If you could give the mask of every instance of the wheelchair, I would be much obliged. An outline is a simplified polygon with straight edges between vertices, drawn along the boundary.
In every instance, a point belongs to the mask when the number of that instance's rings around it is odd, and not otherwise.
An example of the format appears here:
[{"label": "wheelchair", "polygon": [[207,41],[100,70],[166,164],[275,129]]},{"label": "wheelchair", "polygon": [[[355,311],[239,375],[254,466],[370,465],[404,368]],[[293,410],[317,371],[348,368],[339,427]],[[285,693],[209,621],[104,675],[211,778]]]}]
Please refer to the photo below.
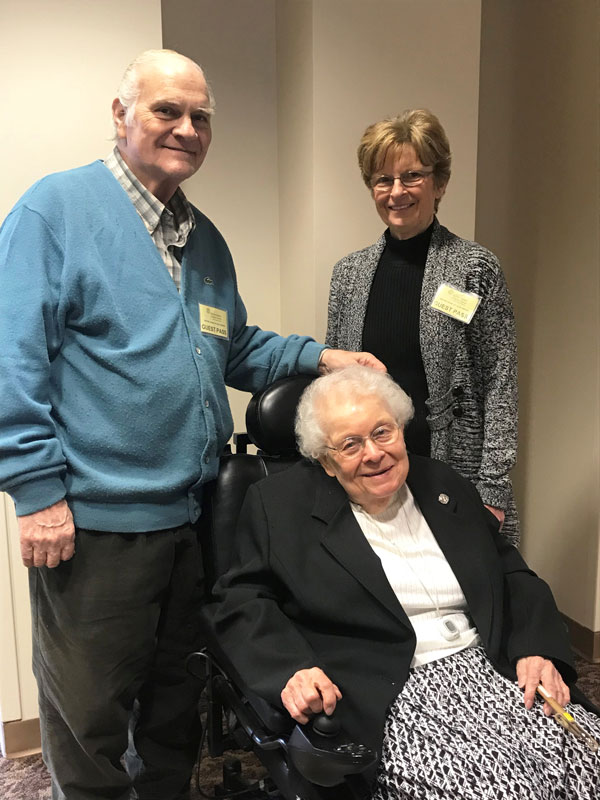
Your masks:
[{"label": "wheelchair", "polygon": [[[187,668],[193,673],[206,678],[206,715],[205,732],[208,755],[213,758],[224,755],[230,748],[251,750],[267,771],[269,778],[265,783],[246,785],[237,763],[229,763],[224,770],[223,786],[215,788],[215,797],[282,798],[289,800],[365,800],[371,793],[364,772],[373,769],[378,755],[362,744],[351,740],[341,728],[335,717],[320,715],[305,725],[296,724],[286,712],[272,706],[249,690],[221,651],[207,623],[205,633],[208,645],[202,652],[190,654]],[[205,487],[200,528],[208,596],[216,579],[228,570],[237,521],[247,489],[254,482],[290,466],[299,459],[294,434],[295,410],[301,394],[313,378],[307,376],[295,376],[277,381],[251,398],[246,415],[246,434],[234,435],[235,452],[227,452],[221,458],[218,478]],[[255,445],[258,451],[256,455],[247,452],[249,443]]]}]

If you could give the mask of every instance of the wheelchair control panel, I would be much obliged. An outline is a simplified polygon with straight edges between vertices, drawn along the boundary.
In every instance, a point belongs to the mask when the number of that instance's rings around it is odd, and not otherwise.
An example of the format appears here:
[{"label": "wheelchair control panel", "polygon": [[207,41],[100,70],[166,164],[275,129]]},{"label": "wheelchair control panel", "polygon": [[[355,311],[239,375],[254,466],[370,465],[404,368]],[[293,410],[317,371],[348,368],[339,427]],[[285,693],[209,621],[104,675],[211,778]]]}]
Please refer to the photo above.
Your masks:
[{"label": "wheelchair control panel", "polygon": [[339,721],[333,716],[328,717],[324,714],[320,714],[305,725],[296,725],[289,737],[287,748],[289,756],[299,771],[308,779],[317,785],[326,786],[333,786],[343,781],[344,776],[361,772],[376,761],[377,754],[364,745],[353,741],[342,731]]}]

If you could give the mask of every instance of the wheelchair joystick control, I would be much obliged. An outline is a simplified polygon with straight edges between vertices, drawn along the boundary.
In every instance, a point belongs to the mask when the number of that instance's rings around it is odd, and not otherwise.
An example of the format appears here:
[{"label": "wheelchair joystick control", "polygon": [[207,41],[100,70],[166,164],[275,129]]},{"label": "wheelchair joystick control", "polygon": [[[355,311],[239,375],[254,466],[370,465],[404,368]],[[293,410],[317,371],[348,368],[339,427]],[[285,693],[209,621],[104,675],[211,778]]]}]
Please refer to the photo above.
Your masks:
[{"label": "wheelchair joystick control", "polygon": [[344,731],[338,718],[321,713],[317,715],[306,725],[296,725],[290,735],[287,745],[290,760],[306,779],[320,786],[333,786],[342,783],[346,776],[362,772],[368,767],[376,764],[377,754],[364,745],[352,741]]},{"label": "wheelchair joystick control", "polygon": [[312,720],[312,727],[315,732],[321,736],[330,737],[336,736],[341,731],[341,726],[338,720],[333,716],[329,716],[323,712],[314,717]]}]

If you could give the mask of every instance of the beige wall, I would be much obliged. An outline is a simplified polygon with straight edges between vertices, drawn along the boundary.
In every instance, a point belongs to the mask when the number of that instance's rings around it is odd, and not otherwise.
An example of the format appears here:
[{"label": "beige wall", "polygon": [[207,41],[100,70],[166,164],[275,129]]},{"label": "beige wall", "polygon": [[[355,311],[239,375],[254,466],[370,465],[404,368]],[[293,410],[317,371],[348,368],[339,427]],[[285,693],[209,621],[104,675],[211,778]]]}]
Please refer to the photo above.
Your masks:
[{"label": "beige wall", "polygon": [[[0,221],[6,215],[17,199],[32,182],[50,172],[73,167],[105,156],[113,146],[109,139],[112,134],[110,106],[124,67],[140,50],[161,45],[160,0],[104,0],[101,4],[77,0],[16,0],[1,3],[2,44],[0,53],[3,105],[2,147],[0,151]],[[13,503],[2,495],[0,501],[0,553],[2,557],[0,603],[0,711],[3,721],[37,717],[37,694],[30,667],[31,657],[27,570],[20,564]]]},{"label": "beige wall", "polygon": [[520,349],[521,429],[516,484],[523,523],[523,550],[527,559],[551,583],[562,612],[594,631],[600,631],[599,509],[600,505],[599,430],[600,257],[599,58],[599,4],[593,0],[529,0],[483,1],[482,23],[480,118],[476,237],[500,255],[514,296]]},{"label": "beige wall", "polygon": [[327,295],[332,264],[347,253],[372,243],[384,230],[356,166],[356,146],[367,124],[410,107],[428,107],[439,116],[449,136],[453,153],[453,176],[440,209],[440,220],[458,234],[472,239],[474,231],[479,73],[480,0],[372,0],[325,0],[313,3],[314,136],[316,293],[318,336],[325,330],[326,310],[322,300]]},{"label": "beige wall", "polygon": [[[384,230],[357,169],[356,148],[367,124],[410,107],[427,106],[441,117],[453,144],[455,173],[441,210],[441,220],[462,235],[473,237],[474,228],[480,15],[480,0],[459,0],[450,4],[442,0],[371,0],[278,0],[278,75],[280,83],[280,201],[283,328],[288,331],[291,318],[321,339],[326,331],[326,301],[332,266],[344,254],[372,243]],[[307,286],[299,287],[301,276]]]},{"label": "beige wall", "polygon": [[315,249],[315,179],[314,156],[315,146],[313,36],[313,0],[278,0],[276,11],[278,102],[279,227],[281,294],[281,332],[285,334],[300,331],[316,336],[318,331],[317,313],[324,305],[324,297],[318,298],[316,288],[317,255]]},{"label": "beige wall", "polygon": [[103,0],[102,4],[77,0],[16,0],[2,3],[0,63],[2,70],[3,117],[0,196],[0,220],[4,217],[20,194],[36,179],[50,172],[73,167],[105,156],[112,147],[111,103],[124,68],[139,51],[150,46],[160,46],[160,0]]}]

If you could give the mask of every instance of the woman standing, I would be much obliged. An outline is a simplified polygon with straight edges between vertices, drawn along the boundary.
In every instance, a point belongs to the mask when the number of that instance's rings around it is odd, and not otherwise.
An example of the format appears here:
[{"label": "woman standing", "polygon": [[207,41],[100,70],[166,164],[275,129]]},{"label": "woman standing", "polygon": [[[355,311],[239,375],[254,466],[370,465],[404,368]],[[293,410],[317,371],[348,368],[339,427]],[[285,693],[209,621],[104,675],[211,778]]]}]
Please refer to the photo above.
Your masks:
[{"label": "woman standing", "polygon": [[503,524],[503,532],[516,544],[520,535],[509,474],[516,460],[517,432],[517,370],[514,319],[510,297],[498,260],[487,248],[456,236],[437,222],[436,213],[450,177],[451,156],[448,140],[439,120],[430,112],[419,108],[376,123],[366,129],[358,150],[359,166],[378,213],[388,228],[375,244],[344,257],[334,268],[330,291],[327,342],[331,347],[370,351],[384,362],[393,378],[412,396],[416,417],[406,431],[406,444],[411,452],[443,460],[474,482],[485,505]]}]

